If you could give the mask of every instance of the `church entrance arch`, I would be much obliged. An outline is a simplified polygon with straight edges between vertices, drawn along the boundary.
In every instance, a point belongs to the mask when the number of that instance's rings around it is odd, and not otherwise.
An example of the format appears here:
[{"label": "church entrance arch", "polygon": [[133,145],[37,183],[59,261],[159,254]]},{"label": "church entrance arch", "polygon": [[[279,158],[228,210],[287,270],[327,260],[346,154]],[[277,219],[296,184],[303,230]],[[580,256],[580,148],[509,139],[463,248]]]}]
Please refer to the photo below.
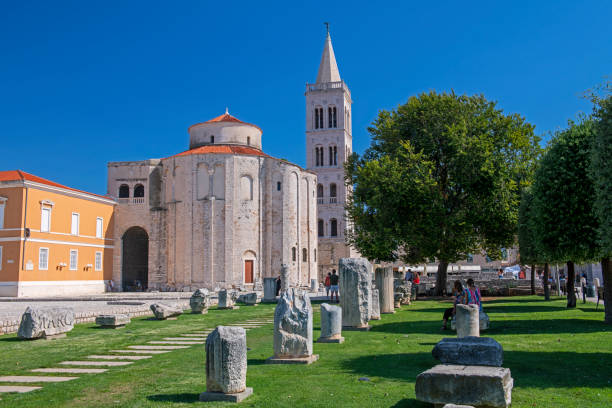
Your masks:
[{"label": "church entrance arch", "polygon": [[248,284],[253,284],[255,280],[256,275],[255,271],[256,257],[255,253],[252,251],[246,251],[243,255],[243,263],[244,267],[243,278],[243,283]]},{"label": "church entrance arch", "polygon": [[122,285],[123,291],[143,291],[147,289],[148,283],[148,246],[149,238],[147,233],[142,227],[131,227],[122,235]]}]

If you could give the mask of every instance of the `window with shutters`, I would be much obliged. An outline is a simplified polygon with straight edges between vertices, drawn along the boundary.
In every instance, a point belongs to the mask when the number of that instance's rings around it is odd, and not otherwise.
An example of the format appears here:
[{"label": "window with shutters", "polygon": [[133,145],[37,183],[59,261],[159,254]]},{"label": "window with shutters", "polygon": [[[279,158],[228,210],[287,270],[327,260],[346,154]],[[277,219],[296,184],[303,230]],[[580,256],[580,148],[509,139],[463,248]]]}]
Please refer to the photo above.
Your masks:
[{"label": "window with shutters", "polygon": [[49,249],[47,248],[39,248],[39,270],[47,270],[48,268],[48,263]]},{"label": "window with shutters", "polygon": [[103,236],[103,218],[98,217],[97,219],[96,217],[96,238],[102,238]]},{"label": "window with shutters", "polygon": [[74,235],[78,235],[79,233],[79,221],[80,217],[78,213],[72,213],[71,224],[71,234]]},{"label": "window with shutters", "polygon": [[43,232],[49,232],[50,230],[50,226],[51,208],[47,207],[43,207],[41,211],[41,226],[40,231]]},{"label": "window with shutters", "polygon": [[94,264],[96,272],[97,271],[101,271],[102,269],[102,252],[98,251],[95,254],[95,260]]},{"label": "window with shutters", "polygon": [[70,250],[69,265],[69,269],[72,270],[77,270],[78,255],[78,251],[76,250]]}]

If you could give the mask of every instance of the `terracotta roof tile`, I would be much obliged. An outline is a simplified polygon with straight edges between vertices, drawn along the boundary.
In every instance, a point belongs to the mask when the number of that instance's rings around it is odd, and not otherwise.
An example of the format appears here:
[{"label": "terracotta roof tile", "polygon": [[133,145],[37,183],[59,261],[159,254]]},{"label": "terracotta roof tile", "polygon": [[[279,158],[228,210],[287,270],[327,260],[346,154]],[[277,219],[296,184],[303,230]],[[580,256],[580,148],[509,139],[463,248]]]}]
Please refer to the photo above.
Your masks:
[{"label": "terracotta roof tile", "polygon": [[195,126],[208,123],[229,122],[237,123],[252,126],[258,129],[263,132],[259,126],[250,123],[244,122],[231,115],[227,113],[224,114],[207,121],[199,123],[197,123],[189,127],[189,129],[190,129]]},{"label": "terracotta roof tile", "polygon": [[89,192],[68,187],[40,177],[34,175],[20,170],[10,170],[6,171],[0,171],[0,182],[5,181],[29,181],[50,186],[69,190],[87,194],[108,199],[113,199],[108,196],[99,195],[94,193]]},{"label": "terracotta roof tile", "polygon": [[190,155],[195,154],[230,154],[251,155],[256,156],[271,157],[260,150],[250,147],[243,146],[225,145],[205,145],[207,146],[202,146],[182,152],[170,157],[174,157]]}]

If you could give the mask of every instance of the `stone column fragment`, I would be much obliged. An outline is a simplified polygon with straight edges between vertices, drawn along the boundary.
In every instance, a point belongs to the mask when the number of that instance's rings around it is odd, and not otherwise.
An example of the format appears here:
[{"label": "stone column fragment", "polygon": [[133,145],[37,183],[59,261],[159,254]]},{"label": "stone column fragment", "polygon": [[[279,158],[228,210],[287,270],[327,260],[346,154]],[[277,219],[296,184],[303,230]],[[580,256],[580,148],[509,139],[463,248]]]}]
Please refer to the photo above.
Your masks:
[{"label": "stone column fragment", "polygon": [[222,401],[239,402],[251,395],[253,391],[251,388],[246,387],[247,359],[246,334],[245,328],[237,327],[231,327],[219,326],[208,335],[206,342],[206,392],[200,394],[199,401]]},{"label": "stone column fragment", "polygon": [[285,264],[281,264],[281,291],[284,291],[288,289],[293,286],[292,285],[291,276],[289,266]]},{"label": "stone column fragment", "polygon": [[384,268],[376,268],[375,275],[376,286],[379,292],[380,314],[388,314],[395,313],[394,306],[394,284],[393,271],[391,267]]},{"label": "stone column fragment", "polygon": [[342,311],[340,307],[327,304],[326,302],[321,305],[321,334],[317,342],[320,343],[343,343],[345,339],[341,336],[342,322]]},{"label": "stone column fragment", "polygon": [[206,314],[210,305],[209,294],[208,290],[205,288],[200,288],[195,291],[192,295],[190,299],[190,305],[193,314]]},{"label": "stone column fragment", "polygon": [[262,302],[266,303],[269,303],[276,302],[276,278],[272,277],[268,277],[263,279],[264,281],[264,295],[262,301]]},{"label": "stone column fragment", "polygon": [[227,289],[221,289],[218,294],[218,309],[238,309],[239,307],[235,305],[235,294]]},{"label": "stone column fragment", "polygon": [[18,331],[18,337],[22,339],[52,338],[57,337],[66,337],[65,333],[73,329],[75,320],[75,314],[72,308],[59,307],[47,308],[33,308],[28,306],[22,316],[20,325]]},{"label": "stone column fragment", "polygon": [[372,289],[372,298],[370,314],[370,320],[381,320],[380,311],[379,294],[379,290],[377,289]]},{"label": "stone column fragment", "polygon": [[457,337],[459,338],[471,336],[479,337],[479,307],[476,305],[468,305],[458,304],[456,308],[456,319]]},{"label": "stone column fragment", "polygon": [[370,319],[370,306],[372,301],[371,282],[372,266],[365,258],[341,258],[339,264],[339,281],[340,303],[342,310],[342,323],[344,328],[350,330],[370,330],[368,323]]}]

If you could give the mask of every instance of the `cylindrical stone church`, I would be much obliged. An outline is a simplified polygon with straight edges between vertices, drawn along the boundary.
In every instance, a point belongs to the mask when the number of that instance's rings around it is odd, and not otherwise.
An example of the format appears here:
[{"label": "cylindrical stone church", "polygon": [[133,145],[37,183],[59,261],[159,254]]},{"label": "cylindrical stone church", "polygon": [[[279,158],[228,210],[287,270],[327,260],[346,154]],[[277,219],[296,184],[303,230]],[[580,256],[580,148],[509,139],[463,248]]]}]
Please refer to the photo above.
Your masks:
[{"label": "cylindrical stone church", "polygon": [[243,122],[227,113],[211,120],[189,127],[190,143],[189,150],[166,158],[129,162],[112,162],[108,164],[108,194],[116,198],[118,204],[114,214],[114,237],[115,243],[113,281],[120,290],[193,290],[200,287],[212,289],[244,286],[248,287],[263,278],[279,276],[282,263],[289,265],[294,283],[306,285],[317,276],[317,238],[316,175],[289,162],[271,157],[262,151],[261,129],[254,125]]}]

